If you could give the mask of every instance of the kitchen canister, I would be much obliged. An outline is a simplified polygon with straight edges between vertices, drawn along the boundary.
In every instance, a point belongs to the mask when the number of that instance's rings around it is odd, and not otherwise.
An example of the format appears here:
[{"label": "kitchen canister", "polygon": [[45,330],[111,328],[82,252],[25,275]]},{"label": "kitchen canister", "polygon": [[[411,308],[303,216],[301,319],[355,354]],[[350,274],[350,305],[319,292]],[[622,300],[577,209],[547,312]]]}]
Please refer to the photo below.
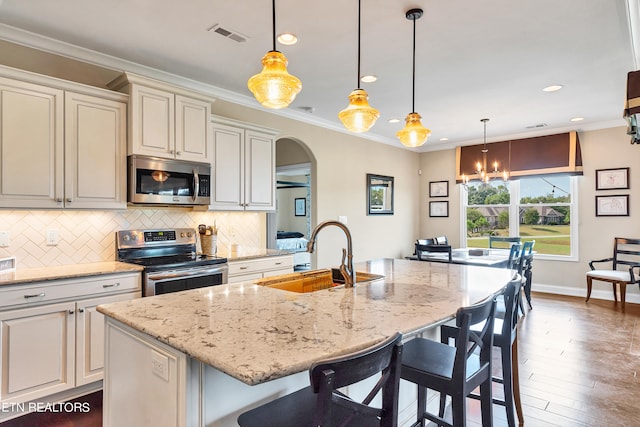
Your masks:
[{"label": "kitchen canister", "polygon": [[217,234],[201,234],[200,236],[202,251],[203,254],[210,256],[215,256],[217,252]]}]

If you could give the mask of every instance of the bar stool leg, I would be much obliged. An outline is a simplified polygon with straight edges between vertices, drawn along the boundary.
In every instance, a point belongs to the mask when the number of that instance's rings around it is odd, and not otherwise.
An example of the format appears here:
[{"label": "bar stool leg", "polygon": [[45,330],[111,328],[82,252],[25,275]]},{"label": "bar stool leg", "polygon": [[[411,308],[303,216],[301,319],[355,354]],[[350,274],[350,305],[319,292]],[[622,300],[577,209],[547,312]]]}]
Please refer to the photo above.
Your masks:
[{"label": "bar stool leg", "polygon": [[524,425],[524,419],[522,406],[520,394],[519,381],[519,368],[518,353],[517,336],[512,345],[512,367],[513,389],[513,395],[515,403],[516,409],[517,414],[520,426]]},{"label": "bar stool leg", "polygon": [[505,408],[509,427],[515,427],[514,399],[513,380],[514,382],[513,369],[513,357],[512,359],[513,344],[509,348],[505,347],[501,347],[501,359],[502,363],[503,379],[502,381],[503,385]]}]

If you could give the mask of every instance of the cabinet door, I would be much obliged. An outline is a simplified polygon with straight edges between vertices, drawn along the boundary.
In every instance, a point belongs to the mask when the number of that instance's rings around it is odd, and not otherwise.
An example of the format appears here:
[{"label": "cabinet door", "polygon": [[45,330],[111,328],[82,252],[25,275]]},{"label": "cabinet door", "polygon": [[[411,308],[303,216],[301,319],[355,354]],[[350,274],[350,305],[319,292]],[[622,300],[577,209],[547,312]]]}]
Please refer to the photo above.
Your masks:
[{"label": "cabinet door", "polygon": [[97,305],[129,300],[140,297],[141,293],[137,292],[107,297],[103,297],[79,301],[76,305],[76,387],[103,379],[104,357],[104,316],[96,310]]},{"label": "cabinet door", "polygon": [[55,393],[74,387],[74,318],[75,304],[70,302],[25,309],[8,311],[0,313],[0,340],[1,356],[0,401],[23,402]]},{"label": "cabinet door", "polygon": [[176,158],[187,160],[210,163],[212,159],[212,145],[211,128],[209,124],[211,111],[211,104],[207,102],[185,97],[180,95],[175,95],[175,102],[176,113],[175,122],[175,136]]},{"label": "cabinet door", "polygon": [[65,207],[77,208],[116,209],[126,209],[126,104],[120,102],[69,92],[65,92]]},{"label": "cabinet door", "polygon": [[248,130],[245,135],[246,140],[245,145],[245,208],[248,210],[275,210],[276,191],[275,162],[275,143],[272,136]]},{"label": "cabinet door", "polygon": [[175,146],[174,121],[175,102],[173,93],[135,84],[131,85],[130,100],[131,107],[130,134],[131,141],[129,154],[148,155],[174,159]]},{"label": "cabinet door", "polygon": [[244,152],[245,148],[244,141],[244,129],[227,125],[213,124],[214,151],[211,207],[215,209],[228,210],[244,210],[244,165]]},{"label": "cabinet door", "polygon": [[53,208],[62,207],[63,187],[63,124],[63,91],[42,86],[4,78],[0,79],[0,207],[14,207]]}]

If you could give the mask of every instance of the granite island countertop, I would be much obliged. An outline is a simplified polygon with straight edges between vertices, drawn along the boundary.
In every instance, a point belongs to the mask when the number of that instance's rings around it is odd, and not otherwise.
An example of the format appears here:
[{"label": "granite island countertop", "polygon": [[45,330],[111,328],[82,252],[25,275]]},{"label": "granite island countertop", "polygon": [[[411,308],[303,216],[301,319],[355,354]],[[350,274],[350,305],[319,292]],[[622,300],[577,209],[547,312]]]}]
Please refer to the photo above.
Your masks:
[{"label": "granite island countertop", "polygon": [[501,289],[512,277],[512,270],[394,259],[379,259],[356,264],[355,270],[385,275],[383,278],[351,288],[335,288],[301,294],[260,286],[250,281],[161,295],[99,306],[98,311],[181,351],[249,385],[257,384],[306,370],[316,361],[346,354],[368,347],[399,331],[408,336],[450,319],[458,307],[472,304]]},{"label": "granite island countertop", "polygon": [[38,268],[19,268],[13,271],[3,272],[0,273],[0,287],[7,285],[13,285],[36,282],[102,275],[135,272],[142,272],[143,267],[137,265],[115,261],[105,261],[107,262],[87,263],[54,266]]}]

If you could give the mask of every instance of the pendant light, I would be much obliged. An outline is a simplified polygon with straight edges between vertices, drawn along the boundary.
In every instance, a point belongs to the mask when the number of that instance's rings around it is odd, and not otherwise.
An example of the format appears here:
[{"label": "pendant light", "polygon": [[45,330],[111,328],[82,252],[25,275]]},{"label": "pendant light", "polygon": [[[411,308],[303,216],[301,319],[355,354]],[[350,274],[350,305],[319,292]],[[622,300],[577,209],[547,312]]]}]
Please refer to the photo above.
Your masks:
[{"label": "pendant light", "polygon": [[421,116],[415,112],[415,61],[416,39],[416,26],[415,21],[423,15],[423,9],[412,9],[406,12],[406,18],[413,21],[413,66],[412,89],[412,112],[407,115],[405,119],[406,123],[404,128],[401,131],[397,132],[397,136],[403,145],[411,148],[420,146],[424,144],[431,132],[421,124]]},{"label": "pendant light", "polygon": [[338,114],[339,118],[345,127],[350,131],[358,133],[368,131],[375,123],[379,116],[379,111],[370,106],[368,102],[368,95],[365,90],[360,88],[360,34],[361,12],[361,0],[358,0],[358,36],[357,71],[357,88],[352,91],[349,95],[349,104],[347,108],[343,110]]},{"label": "pendant light", "polygon": [[251,77],[248,81],[248,87],[260,104],[267,108],[278,109],[285,108],[291,103],[302,88],[301,81],[296,77],[287,73],[287,59],[282,53],[276,50],[276,25],[275,0],[272,0],[272,17],[273,49],[265,54],[262,60],[263,67],[262,72]]}]

